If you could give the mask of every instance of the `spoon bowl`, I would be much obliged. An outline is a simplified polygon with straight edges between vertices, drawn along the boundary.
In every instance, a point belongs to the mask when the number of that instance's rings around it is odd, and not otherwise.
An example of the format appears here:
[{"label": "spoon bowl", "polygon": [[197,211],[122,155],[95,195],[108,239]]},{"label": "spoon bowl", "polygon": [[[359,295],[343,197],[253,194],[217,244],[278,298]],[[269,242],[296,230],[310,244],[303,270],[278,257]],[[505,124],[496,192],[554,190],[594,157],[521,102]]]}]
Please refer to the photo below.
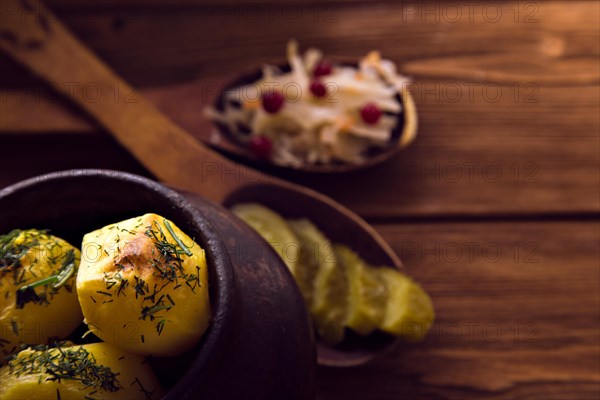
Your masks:
[{"label": "spoon bowl", "polygon": [[[202,144],[160,112],[147,100],[138,93],[134,102],[115,102],[113,96],[101,96],[94,102],[87,101],[82,84],[93,81],[102,93],[110,93],[115,86],[124,87],[130,86],[72,35],[56,16],[40,3],[31,1],[14,3],[16,10],[0,20],[0,27],[9,40],[0,40],[0,49],[50,85],[58,92],[77,105],[112,135],[161,181],[179,190],[196,194],[227,206],[244,201],[260,202],[275,209],[287,217],[304,217],[313,221],[333,240],[350,246],[368,262],[401,267],[401,262],[377,232],[358,216],[335,201],[314,191],[261,173],[234,163]],[[319,352],[319,362],[326,365],[349,366],[366,362],[393,345],[394,339],[379,340],[370,336],[357,341],[358,351],[344,351],[342,347]],[[23,19],[18,16],[36,12],[36,18]],[[73,90],[71,82],[82,83]]]}]

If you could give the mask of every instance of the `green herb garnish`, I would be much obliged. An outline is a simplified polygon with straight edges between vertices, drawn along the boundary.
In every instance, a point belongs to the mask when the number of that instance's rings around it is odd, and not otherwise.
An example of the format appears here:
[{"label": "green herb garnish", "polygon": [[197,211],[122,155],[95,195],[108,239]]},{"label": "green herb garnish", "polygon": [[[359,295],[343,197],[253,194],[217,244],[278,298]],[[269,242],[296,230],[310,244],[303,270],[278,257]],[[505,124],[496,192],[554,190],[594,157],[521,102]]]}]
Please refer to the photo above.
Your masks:
[{"label": "green herb garnish", "polygon": [[135,377],[134,381],[129,385],[132,386],[136,383],[139,387],[141,392],[145,395],[145,399],[147,400],[151,400],[154,392],[154,390],[148,390],[145,388],[137,377]]},{"label": "green herb garnish", "polygon": [[55,274],[20,287],[17,291],[17,308],[23,308],[26,303],[31,302],[40,302],[44,298],[37,295],[33,289],[40,286],[44,286],[52,284],[52,289],[57,290],[65,284],[71,277],[75,271],[75,254],[73,249],[69,249],[65,255],[65,259],[59,271]]},{"label": "green herb garnish", "polygon": [[50,375],[44,380],[51,381],[75,380],[81,383],[83,389],[91,388],[108,392],[116,392],[122,388],[117,378],[118,373],[114,373],[109,367],[98,365],[94,356],[82,346],[75,348],[63,348],[59,347],[51,351],[46,345],[43,349],[29,353],[21,353],[9,362],[9,373],[18,377],[24,375],[41,374]]},{"label": "green herb garnish", "polygon": [[173,238],[181,248],[186,255],[188,256],[192,256],[193,254],[192,252],[188,250],[190,248],[194,246],[186,246],[182,241],[175,233],[170,224],[168,220],[164,219],[163,222],[165,226]]}]

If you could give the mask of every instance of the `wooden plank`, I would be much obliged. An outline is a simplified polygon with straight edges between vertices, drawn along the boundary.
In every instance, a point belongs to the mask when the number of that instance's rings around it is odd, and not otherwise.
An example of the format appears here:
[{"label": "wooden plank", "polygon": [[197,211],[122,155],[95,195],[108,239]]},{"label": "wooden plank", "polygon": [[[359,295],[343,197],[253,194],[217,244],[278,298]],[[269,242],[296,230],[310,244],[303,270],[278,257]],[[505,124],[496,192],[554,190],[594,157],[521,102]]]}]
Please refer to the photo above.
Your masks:
[{"label": "wooden plank", "polygon": [[[352,4],[362,0],[329,0],[325,2],[317,0],[308,0],[301,2],[294,0],[289,0],[269,1],[259,2],[255,0],[222,0],[218,1],[210,0],[172,0],[167,4],[160,0],[97,0],[82,2],[75,2],[71,0],[49,0],[45,2],[50,6],[58,9],[63,8],[86,8],[121,7],[130,7],[146,9],[151,8],[195,7],[217,8],[224,5],[245,7],[274,6],[297,7],[303,4],[308,4],[313,7],[315,7],[332,4],[337,5]],[[366,0],[373,3],[382,3],[391,0]]]},{"label": "wooden plank", "polygon": [[441,223],[380,225],[376,227],[403,258],[408,270],[431,294],[437,310],[437,323],[424,344],[402,346],[386,357],[366,367],[353,370],[319,370],[319,399],[362,400],[374,396],[382,400],[415,399],[597,399],[600,394],[600,300],[598,296],[600,280],[598,267],[600,231],[597,221],[583,222],[529,222]]},{"label": "wooden plank", "polygon": [[[451,22],[440,3],[430,3],[439,14],[414,15],[399,4],[349,5],[336,9],[340,19],[330,24],[302,15],[296,24],[278,18],[256,30],[254,21],[235,13],[217,16],[201,10],[160,12],[143,9],[122,16],[109,8],[90,11],[63,3],[62,15],[80,36],[133,82],[184,82],[142,89],[166,114],[199,137],[206,138],[212,132],[199,111],[223,80],[209,77],[189,81],[195,75],[239,70],[240,66],[282,58],[285,39],[293,36],[337,54],[359,55],[372,48],[380,48],[416,78],[413,90],[420,117],[419,137],[414,145],[391,162],[369,170],[345,176],[320,177],[290,174],[284,176],[327,193],[367,218],[418,216],[510,214],[591,213],[600,210],[600,201],[597,190],[600,163],[598,151],[600,127],[598,85],[600,42],[598,38],[598,2],[547,2],[534,9],[536,22],[525,23],[522,7],[516,23],[514,4],[498,3],[504,17],[494,24],[482,17]],[[0,132],[42,132],[99,133],[88,121],[37,86],[22,88],[14,73],[2,75],[16,81],[0,98]],[[102,154],[95,152],[69,165],[106,165],[113,150],[106,144]],[[109,95],[123,102],[131,92],[124,87]],[[11,149],[17,158],[34,162],[30,155]],[[117,16],[125,21],[121,28],[111,25]],[[10,148],[11,140],[1,136],[2,145]],[[468,5],[462,5],[464,13],[469,11]],[[131,159],[122,165],[135,165]]]},{"label": "wooden plank", "polygon": [[[410,73],[427,75],[431,71],[420,64],[430,59],[446,58],[464,61],[464,57],[476,57],[467,62],[466,74],[472,76],[473,69],[499,68],[515,74],[521,68],[530,76],[549,65],[560,82],[578,80],[575,72],[597,64],[600,45],[598,38],[599,6],[597,2],[572,1],[567,4],[560,2],[488,2],[467,3],[425,2],[360,3],[321,8],[310,6],[291,14],[276,3],[255,3],[259,8],[253,13],[244,8],[224,9],[158,9],[139,7],[122,10],[108,7],[94,10],[67,2],[57,12],[82,40],[135,86],[179,82],[217,74],[234,73],[242,67],[280,60],[284,54],[286,41],[290,38],[297,38],[302,46],[317,46],[327,53],[357,57],[373,49],[380,49],[384,55],[401,65],[408,64]],[[0,69],[8,68],[12,73],[0,75],[0,86],[12,86],[30,81],[25,73],[18,74],[5,57],[0,57]],[[478,60],[478,56],[491,55],[507,56],[491,65],[488,59]],[[516,63],[513,56],[521,56],[521,62]],[[597,81],[597,73],[590,78]]]},{"label": "wooden plank", "polygon": [[[593,110],[598,108],[598,88],[584,88],[574,91],[552,88],[541,88],[539,103],[525,104],[504,99],[492,104],[462,102],[458,105],[428,103],[419,105],[420,115],[419,136],[415,144],[390,162],[353,175],[331,178],[300,177],[300,182],[332,194],[365,216],[374,217],[448,214],[452,215],[517,214],[564,212],[597,212],[600,206],[598,195],[599,169],[599,117]],[[556,95],[561,98],[562,105],[555,104]]]},{"label": "wooden plank", "polygon": [[[341,176],[318,176],[285,173],[281,175],[317,189],[337,199],[365,217],[378,218],[426,215],[464,215],[597,212],[600,208],[597,183],[600,178],[599,144],[600,117],[597,112],[600,106],[597,86],[570,88],[549,86],[535,87],[498,86],[486,93],[486,86],[470,86],[458,82],[438,81],[420,81],[413,87],[420,117],[419,136],[416,143],[392,161],[368,170]],[[212,129],[202,116],[200,111],[221,84],[222,80],[202,80],[194,83],[144,90],[145,94],[178,123],[199,138],[209,139]],[[56,130],[96,132],[95,128],[80,117],[73,118],[60,107],[60,103],[38,102],[32,97],[24,97],[30,111],[24,112],[19,95],[11,95],[0,112],[2,124],[17,126],[28,120],[31,130],[46,133],[49,124]],[[106,146],[106,155],[91,153],[82,165],[93,165],[94,158],[103,163],[112,150]],[[10,138],[2,135],[0,140],[10,146]],[[34,161],[26,153],[17,157]],[[457,95],[462,96],[458,101],[447,101]]]}]

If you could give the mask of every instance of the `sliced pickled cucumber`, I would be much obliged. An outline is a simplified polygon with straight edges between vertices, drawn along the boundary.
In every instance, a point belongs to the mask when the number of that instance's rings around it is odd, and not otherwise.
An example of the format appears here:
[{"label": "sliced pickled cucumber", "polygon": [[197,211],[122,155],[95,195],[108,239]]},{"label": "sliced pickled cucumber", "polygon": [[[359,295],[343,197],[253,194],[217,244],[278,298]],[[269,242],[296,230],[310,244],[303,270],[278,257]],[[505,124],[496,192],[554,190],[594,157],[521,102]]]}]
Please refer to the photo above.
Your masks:
[{"label": "sliced pickled cucumber", "polygon": [[[314,294],[314,284],[315,278],[321,265],[327,261],[328,256],[332,251],[331,243],[318,229],[315,225],[306,219],[300,220],[287,220],[288,224],[298,239],[300,244],[300,256],[296,271],[295,277],[308,306],[311,307]],[[336,260],[330,257],[330,262]]]},{"label": "sliced pickled cucumber", "polygon": [[434,315],[433,306],[430,298],[417,283],[393,268],[385,267],[374,268],[369,266],[359,256],[346,246],[337,244],[333,246],[327,237],[312,223],[306,219],[285,221],[279,214],[259,204],[247,203],[234,206],[232,211],[252,227],[276,250],[293,274],[305,300],[319,337],[325,342],[334,345],[343,341],[346,327],[362,335],[370,335],[376,328],[409,341],[421,340],[433,323]]},{"label": "sliced pickled cucumber", "polygon": [[367,335],[373,332],[381,323],[384,317],[388,294],[386,286],[380,276],[372,269],[368,267],[360,257],[346,246],[336,245],[335,250],[340,264],[346,271],[348,278],[348,294],[347,298],[348,306],[345,323],[347,327],[362,335]]},{"label": "sliced pickled cucumber", "polygon": [[389,292],[385,315],[379,326],[380,329],[391,334],[399,336],[408,341],[418,341],[423,338],[432,324],[434,319],[434,311],[432,301],[426,292],[415,282],[407,276],[392,268],[383,267],[374,269],[376,272],[385,282]]},{"label": "sliced pickled cucumber", "polygon": [[343,341],[345,332],[345,321],[347,312],[348,282],[345,269],[341,267],[335,262],[330,262],[322,265],[315,278],[315,288],[312,306],[310,309],[315,325],[317,333],[322,340],[329,344],[334,345]]},{"label": "sliced pickled cucumber", "polygon": [[289,227],[286,221],[277,213],[259,204],[253,203],[246,203],[236,205],[230,210],[255,230],[273,247],[283,260],[294,276],[296,276],[296,269],[299,258],[299,240]]},{"label": "sliced pickled cucumber", "polygon": [[300,261],[298,265],[296,278],[306,300],[318,335],[327,343],[334,345],[343,340],[345,331],[344,322],[346,313],[347,291],[347,280],[344,269],[339,267],[331,243],[316,226],[307,220],[288,221],[300,241],[301,247]]}]

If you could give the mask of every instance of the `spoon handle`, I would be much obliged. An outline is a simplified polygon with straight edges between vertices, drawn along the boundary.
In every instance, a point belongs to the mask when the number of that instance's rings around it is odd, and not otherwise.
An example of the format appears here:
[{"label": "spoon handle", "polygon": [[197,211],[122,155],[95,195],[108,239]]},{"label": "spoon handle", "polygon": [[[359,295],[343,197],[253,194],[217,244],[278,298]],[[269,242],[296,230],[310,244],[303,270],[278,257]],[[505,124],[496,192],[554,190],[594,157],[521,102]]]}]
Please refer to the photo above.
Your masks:
[{"label": "spoon handle", "polygon": [[87,48],[39,1],[31,0],[13,1],[0,18],[0,48],[5,52],[55,89],[78,105],[95,119],[141,162],[151,172],[159,179],[177,188],[201,194],[219,203],[230,193],[247,182],[256,183],[275,179],[234,163],[207,148],[163,114],[139,93],[133,91],[130,86]]}]

